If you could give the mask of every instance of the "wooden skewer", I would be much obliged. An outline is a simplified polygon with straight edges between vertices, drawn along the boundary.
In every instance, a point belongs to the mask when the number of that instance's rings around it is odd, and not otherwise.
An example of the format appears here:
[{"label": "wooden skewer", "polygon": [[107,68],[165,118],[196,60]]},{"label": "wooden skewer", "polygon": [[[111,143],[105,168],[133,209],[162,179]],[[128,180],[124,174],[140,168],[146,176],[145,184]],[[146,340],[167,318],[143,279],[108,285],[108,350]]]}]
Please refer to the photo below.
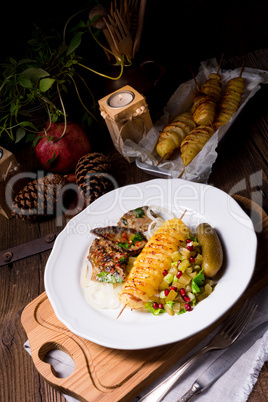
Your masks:
[{"label": "wooden skewer", "polygon": [[183,174],[185,170],[185,167],[179,175],[178,178],[180,178]]},{"label": "wooden skewer", "polygon": [[194,80],[196,85],[197,90],[200,92],[200,89],[196,80],[193,70],[191,65],[190,64],[190,69]]},{"label": "wooden skewer", "polygon": [[246,57],[246,55],[243,60],[243,61],[240,72],[239,77],[243,76],[242,75],[243,70],[244,68]]},{"label": "wooden skewer", "polygon": [[218,76],[219,74],[219,70],[220,70],[223,59],[224,53],[222,53],[218,68],[217,73]]},{"label": "wooden skewer", "polygon": [[181,221],[187,211],[187,208],[183,213],[180,218]]},{"label": "wooden skewer", "polygon": [[118,319],[123,312],[124,310],[127,306],[128,305],[124,305],[120,312],[119,313],[116,319]]},{"label": "wooden skewer", "polygon": [[156,166],[158,166],[168,154],[164,154],[160,159],[157,164]]}]

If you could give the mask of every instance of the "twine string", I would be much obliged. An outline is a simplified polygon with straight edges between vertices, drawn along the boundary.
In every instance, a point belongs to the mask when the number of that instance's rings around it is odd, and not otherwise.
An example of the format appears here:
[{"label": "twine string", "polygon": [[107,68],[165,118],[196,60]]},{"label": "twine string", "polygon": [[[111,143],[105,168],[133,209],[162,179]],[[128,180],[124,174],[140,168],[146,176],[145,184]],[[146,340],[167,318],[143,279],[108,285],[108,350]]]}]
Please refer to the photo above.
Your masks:
[{"label": "twine string", "polygon": [[[134,121],[135,119],[139,118],[144,114],[148,112],[148,105],[146,105],[138,108],[137,108],[135,112],[127,115],[122,118],[123,117],[116,118],[115,121],[122,124],[121,130],[125,124],[130,121]],[[113,120],[103,109],[100,114],[105,119],[109,119],[113,121]]]},{"label": "twine string", "polygon": [[7,168],[6,172],[2,173],[0,176],[0,182],[6,182],[8,177],[19,170],[19,164],[12,160],[9,164],[8,168]]}]

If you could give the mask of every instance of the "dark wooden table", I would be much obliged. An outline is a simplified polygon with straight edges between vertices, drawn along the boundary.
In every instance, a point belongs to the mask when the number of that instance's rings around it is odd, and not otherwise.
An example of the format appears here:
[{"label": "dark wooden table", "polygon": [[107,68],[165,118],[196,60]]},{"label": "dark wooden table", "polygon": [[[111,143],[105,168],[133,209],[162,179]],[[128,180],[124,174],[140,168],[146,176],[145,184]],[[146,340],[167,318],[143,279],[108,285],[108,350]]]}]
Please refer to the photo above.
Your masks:
[{"label": "dark wooden table", "polygon": [[[22,346],[26,340],[26,335],[20,321],[22,311],[26,305],[44,291],[44,270],[50,251],[46,251],[40,254],[26,258],[9,265],[0,268],[0,337],[1,341],[0,350],[0,400],[4,402],[63,401],[64,397],[45,382],[40,376],[35,368],[31,359]],[[209,184],[219,188],[230,194],[234,193],[239,194],[253,200],[262,207],[264,211],[268,212],[268,186],[267,167],[268,145],[268,87],[263,87],[248,104],[226,135],[218,149],[219,155],[213,167],[212,173],[209,179]],[[57,228],[55,219],[46,220],[42,222],[28,223],[13,219],[8,220],[0,215],[0,250],[4,250],[9,248],[63,229],[68,219],[64,215],[61,226]],[[112,163],[115,178],[120,186],[127,184],[138,183],[154,178],[138,169],[134,163],[130,164],[116,151],[111,147],[109,153]],[[250,402],[256,402],[267,401],[268,389],[268,364],[265,363],[258,380],[249,399]],[[249,54],[246,60],[246,66],[261,69],[268,70],[268,49],[255,51]],[[34,169],[34,163],[31,151],[27,150],[16,153],[17,158],[22,165],[25,171]],[[232,58],[223,62],[223,67],[233,68],[242,66],[243,56]]]}]

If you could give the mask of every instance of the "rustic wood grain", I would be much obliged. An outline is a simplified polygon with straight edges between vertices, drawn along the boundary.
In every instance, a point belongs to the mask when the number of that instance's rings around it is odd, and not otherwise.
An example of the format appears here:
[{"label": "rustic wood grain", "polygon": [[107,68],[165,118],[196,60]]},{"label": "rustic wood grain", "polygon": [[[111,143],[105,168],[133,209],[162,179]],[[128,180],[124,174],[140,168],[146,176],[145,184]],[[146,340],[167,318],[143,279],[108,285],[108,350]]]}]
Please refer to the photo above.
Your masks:
[{"label": "rustic wood grain", "polygon": [[[23,311],[21,320],[28,337],[30,343],[33,361],[40,374],[56,389],[62,389],[64,393],[77,398],[82,401],[95,400],[106,402],[113,400],[120,401],[127,401],[134,397],[162,374],[190,351],[216,328],[220,324],[225,320],[228,315],[239,309],[248,297],[252,297],[262,288],[268,284],[268,275],[264,280],[262,263],[258,265],[259,271],[244,294],[232,309],[208,328],[185,340],[173,344],[151,349],[129,351],[125,350],[114,350],[97,345],[75,335],[70,331],[57,319],[45,292],[32,301]],[[75,367],[73,372],[66,378],[58,378],[51,370],[49,365],[43,361],[48,351],[56,349],[63,350],[72,357]],[[265,229],[268,235],[268,219],[265,219]],[[258,255],[261,259],[264,253]],[[246,210],[249,205],[245,204]]]}]

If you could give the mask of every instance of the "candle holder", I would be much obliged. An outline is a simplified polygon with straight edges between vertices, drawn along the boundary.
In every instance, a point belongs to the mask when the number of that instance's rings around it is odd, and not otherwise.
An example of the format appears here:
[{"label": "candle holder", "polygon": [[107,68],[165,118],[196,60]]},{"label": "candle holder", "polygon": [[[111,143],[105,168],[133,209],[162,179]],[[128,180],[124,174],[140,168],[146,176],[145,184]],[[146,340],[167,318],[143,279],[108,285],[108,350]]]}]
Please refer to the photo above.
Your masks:
[{"label": "candle holder", "polygon": [[0,147],[0,214],[4,216],[5,218],[9,219],[12,215],[11,210],[11,206],[7,204],[5,194],[6,187],[9,179],[13,175],[19,170],[19,165],[14,155],[3,147]]},{"label": "candle holder", "polygon": [[123,145],[126,139],[130,139],[137,144],[147,133],[153,125],[152,122],[147,104],[144,96],[138,92],[132,87],[127,85],[99,100],[99,105],[101,114],[105,121],[115,147],[130,163],[135,159],[124,155],[123,150]]}]

